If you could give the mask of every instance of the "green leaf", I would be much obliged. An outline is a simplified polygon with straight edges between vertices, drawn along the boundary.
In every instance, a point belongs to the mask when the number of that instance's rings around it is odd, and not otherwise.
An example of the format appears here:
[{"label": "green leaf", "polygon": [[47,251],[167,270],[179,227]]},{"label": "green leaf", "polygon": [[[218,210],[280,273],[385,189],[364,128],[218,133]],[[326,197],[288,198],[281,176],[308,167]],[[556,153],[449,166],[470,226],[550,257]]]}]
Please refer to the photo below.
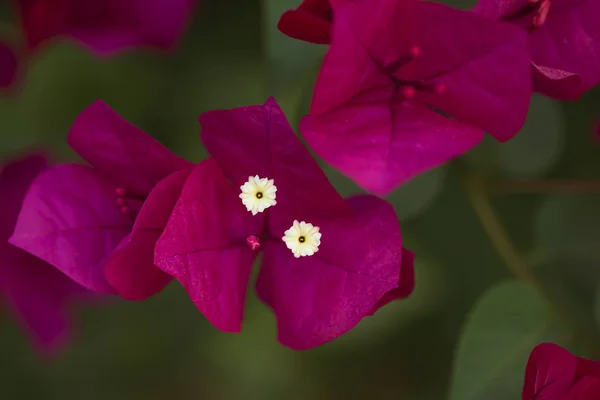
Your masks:
[{"label": "green leaf", "polygon": [[510,141],[499,146],[498,156],[499,164],[508,174],[528,177],[541,176],[553,167],[560,157],[564,142],[564,118],[558,103],[546,97],[535,95],[532,99],[528,115],[525,123],[518,135]]},{"label": "green leaf", "polygon": [[296,378],[297,371],[294,359],[288,356],[290,351],[277,342],[276,326],[272,312],[259,301],[257,297],[251,294],[247,301],[243,335],[216,335],[209,345],[199,349],[208,355],[212,368],[217,370],[225,382],[235,381],[236,385],[226,385],[226,398],[244,398],[248,399],[281,398],[286,397],[286,389]]},{"label": "green leaf", "polygon": [[415,265],[415,278],[418,283],[409,297],[391,302],[377,311],[375,315],[364,319],[342,338],[334,341],[327,346],[329,351],[343,350],[368,345],[374,345],[388,339],[393,340],[398,331],[405,329],[417,320],[446,302],[450,294],[443,275],[443,267],[427,254],[424,248],[409,237],[404,241],[403,246],[408,248],[416,254]]},{"label": "green leaf", "polygon": [[[393,205],[400,220],[407,220],[417,218],[427,211],[434,203],[443,190],[447,172],[446,167],[440,167],[429,171],[416,177],[389,195],[387,196],[387,200]],[[330,165],[325,164],[322,167],[328,178],[341,195],[345,197],[366,192],[359,187],[354,182]]]},{"label": "green leaf", "polygon": [[300,2],[296,0],[261,0],[263,19],[264,23],[262,33],[267,71],[267,85],[268,93],[273,95],[284,111],[291,126],[298,132],[298,125],[301,118],[307,114],[312,96],[312,89],[325,52],[326,46],[312,44],[290,38],[286,36],[277,29],[277,24],[281,15],[288,10],[297,8]]},{"label": "green leaf", "polygon": [[597,161],[600,148],[595,132],[596,127],[599,122],[598,117],[599,116],[600,92],[592,90],[586,93],[580,101],[572,102],[565,102],[561,103],[565,117],[567,121],[568,145],[565,149],[565,153],[561,163],[561,176],[568,177],[576,177],[580,179],[597,179],[600,174],[600,163]]},{"label": "green leaf", "polygon": [[266,52],[267,61],[269,66],[269,81],[270,85],[269,89],[273,92],[295,80],[300,73],[322,57],[326,50],[326,46],[312,44],[290,38],[281,33],[277,28],[277,24],[281,15],[287,10],[298,8],[300,0],[262,0],[262,8],[264,25],[263,34]]},{"label": "green leaf", "polygon": [[489,289],[477,303],[468,318],[456,352],[450,396],[450,400],[499,400],[520,398],[525,367],[530,352],[537,344],[548,341],[560,344],[560,332],[552,312],[534,288],[524,283],[516,282],[503,282]]},{"label": "green leaf", "polygon": [[[103,100],[125,118],[137,125],[143,125],[143,118],[154,114],[161,89],[167,80],[161,78],[164,74],[164,66],[158,57],[145,54],[130,54],[100,62],[84,50],[67,42],[57,44],[44,50],[43,57],[35,57],[29,65],[19,96],[0,110],[0,114],[11,139],[7,141],[14,147],[25,147],[37,141],[53,150],[55,154],[72,158],[74,153],[67,146],[65,138],[74,120],[79,113],[97,99]],[[0,145],[4,146],[4,141],[0,141]]]},{"label": "green leaf", "polygon": [[540,254],[546,259],[554,259],[559,258],[573,260],[590,261],[595,262],[600,261],[600,229],[597,229],[600,225],[600,196],[596,195],[576,196],[556,195],[547,198],[540,208],[536,221],[535,232]]},{"label": "green leaf", "polygon": [[310,104],[312,100],[312,94],[314,85],[320,64],[320,62],[306,68],[301,74],[296,77],[294,81],[277,91],[274,97],[284,112],[288,121],[294,130],[298,132],[300,119],[309,113]]},{"label": "green leaf", "polygon": [[257,2],[241,2],[232,14],[230,7],[224,7],[216,2],[207,2],[201,15],[198,35],[185,44],[185,57],[175,72],[176,76],[169,99],[161,113],[169,118],[164,121],[164,135],[169,137],[170,144],[178,154],[192,161],[198,161],[208,156],[199,138],[200,128],[197,121],[198,116],[205,111],[238,107],[264,103],[267,99],[265,87],[265,75],[263,57],[261,53],[261,33],[256,21],[261,17]]},{"label": "green leaf", "polygon": [[329,180],[333,185],[341,196],[346,197],[353,195],[365,193],[366,192],[362,189],[355,183],[332,166],[321,161],[321,166]]},{"label": "green leaf", "polygon": [[445,0],[442,2],[450,6],[461,9],[468,10],[472,9],[476,4],[478,2],[475,0]]},{"label": "green leaf", "polygon": [[600,260],[600,232],[598,228],[600,221],[599,196],[579,196],[556,195],[548,197],[540,207],[535,223],[536,255],[540,262],[537,271],[540,279],[556,304],[560,304],[578,332],[595,334],[596,327],[593,323],[595,312],[594,302],[600,279],[600,271],[597,267]]},{"label": "green leaf", "polygon": [[600,329],[600,286],[596,291],[594,305],[594,318],[597,328]]},{"label": "green leaf", "polygon": [[446,176],[446,167],[444,166],[426,172],[416,177],[398,189],[386,198],[394,207],[400,220],[404,220],[418,217],[428,210],[443,189]]},{"label": "green leaf", "polygon": [[549,172],[559,161],[564,148],[565,136],[565,124],[563,114],[559,104],[543,96],[533,95],[528,115],[524,125],[518,134],[512,139],[505,143],[499,143],[489,136],[476,148],[464,158],[469,164],[478,169],[490,172],[497,172],[510,177],[528,178],[542,176]]}]

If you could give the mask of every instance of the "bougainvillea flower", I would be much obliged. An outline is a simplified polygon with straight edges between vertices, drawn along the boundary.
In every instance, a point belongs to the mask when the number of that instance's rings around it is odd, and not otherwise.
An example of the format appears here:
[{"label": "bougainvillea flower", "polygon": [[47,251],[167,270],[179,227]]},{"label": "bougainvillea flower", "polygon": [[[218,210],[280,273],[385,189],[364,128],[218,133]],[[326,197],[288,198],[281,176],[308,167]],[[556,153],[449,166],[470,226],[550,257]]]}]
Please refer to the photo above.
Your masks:
[{"label": "bougainvillea flower", "polygon": [[105,104],[98,100],[79,115],[68,136],[69,145],[92,166],[71,163],[58,165],[43,172],[33,181],[18,219],[11,243],[48,262],[85,287],[99,292],[116,293],[129,300],[143,299],[163,289],[172,278],[153,265],[154,244],[160,235],[192,165],[175,155],[147,134],[123,119]]},{"label": "bougainvillea flower", "polygon": [[6,88],[10,86],[14,81],[17,75],[18,59],[13,49],[4,43],[0,42],[0,88]]},{"label": "bougainvillea flower", "polygon": [[143,0],[96,0],[92,1],[70,0],[16,0],[27,45],[31,51],[49,40],[61,37],[71,38],[81,43],[98,56],[104,56],[135,47],[146,46],[168,49],[174,46],[183,32],[194,9],[195,0],[155,0],[150,2]]},{"label": "bougainvillea flower", "polygon": [[280,31],[286,35],[292,38],[317,44],[329,44],[331,36],[331,26],[333,18],[333,10],[330,4],[329,0],[304,0],[297,9],[287,11],[281,16],[277,26]]},{"label": "bougainvillea flower", "polygon": [[13,231],[22,202],[31,181],[48,166],[46,158],[39,154],[34,154],[4,165],[0,171],[0,296],[3,305],[13,309],[17,317],[30,333],[35,343],[42,351],[51,352],[61,347],[69,338],[71,329],[68,318],[68,308],[70,304],[84,297],[87,291],[50,265],[30,254],[8,243],[9,238]]},{"label": "bougainvillea flower", "polygon": [[[223,331],[238,332],[241,328],[246,291],[253,262],[260,250],[263,254],[262,265],[256,285],[259,297],[274,311],[278,322],[278,334],[280,342],[294,349],[306,349],[328,342],[353,328],[361,319],[392,299],[408,296],[414,287],[413,255],[402,247],[399,223],[391,204],[370,194],[344,199],[338,194],[316,162],[294,133],[278,105],[271,99],[264,105],[208,112],[200,116],[203,140],[212,157],[196,166],[188,178],[167,225],[155,248],[155,264],[180,281],[197,307],[211,323]],[[255,208],[247,194],[254,193]],[[271,201],[262,203],[267,196]]]},{"label": "bougainvillea flower", "polygon": [[309,116],[302,120],[300,128],[309,145],[326,161],[367,189],[383,195],[415,175],[464,153],[480,141],[484,130],[500,141],[507,141],[519,131],[527,114],[531,92],[531,78],[526,33],[509,24],[492,21],[474,13],[453,9],[441,4],[408,0],[355,0],[335,8],[335,18],[332,41],[317,80]]},{"label": "bougainvillea flower", "polygon": [[600,396],[600,362],[593,361],[578,357],[557,345],[550,343],[544,343],[539,345],[532,351],[526,368],[524,385],[522,393],[522,400],[597,400]]},{"label": "bougainvillea flower", "polygon": [[480,0],[473,11],[488,17],[513,23],[529,32],[529,38],[534,87],[536,91],[560,100],[574,100],[600,82],[600,27],[595,16],[600,12],[600,0],[577,1],[561,0]]}]

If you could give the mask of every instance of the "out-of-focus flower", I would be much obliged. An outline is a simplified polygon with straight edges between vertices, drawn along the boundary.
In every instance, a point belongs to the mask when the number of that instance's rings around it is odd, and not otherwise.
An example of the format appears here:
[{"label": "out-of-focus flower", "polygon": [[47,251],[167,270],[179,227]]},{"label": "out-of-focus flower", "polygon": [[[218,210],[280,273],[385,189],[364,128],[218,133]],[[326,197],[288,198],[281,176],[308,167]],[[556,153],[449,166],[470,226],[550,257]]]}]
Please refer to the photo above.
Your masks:
[{"label": "out-of-focus flower", "polygon": [[98,100],[80,114],[69,133],[69,145],[92,166],[73,163],[58,165],[43,172],[32,182],[10,242],[51,264],[80,284],[95,291],[107,293],[115,292],[126,300],[141,300],[163,289],[172,278],[153,265],[154,245],[166,223],[192,165],[171,152],[150,136],[123,119],[105,104]]},{"label": "out-of-focus flower", "polygon": [[28,50],[33,50],[50,40],[58,38],[71,38],[81,43],[98,56],[105,56],[134,47],[147,46],[168,49],[175,45],[185,29],[194,9],[196,0],[85,0],[16,0]]},{"label": "out-of-focus flower", "polygon": [[597,400],[600,396],[600,363],[575,356],[560,346],[550,343],[543,343],[534,348],[530,356],[526,369],[524,384],[522,395],[522,400]]},{"label": "out-of-focus flower", "polygon": [[[297,9],[286,11],[280,18],[278,25],[278,29],[286,35],[292,38],[317,44],[329,44],[331,37],[331,26],[333,18],[333,11],[329,0],[304,0]],[[346,0],[337,0],[340,1],[348,1]]]},{"label": "out-of-focus flower", "polygon": [[[98,57],[105,58],[135,48],[145,47],[167,50],[172,49],[178,42],[192,17],[197,0],[34,0],[14,0],[13,3],[17,10],[24,43],[19,52],[21,58],[27,59],[42,47],[60,39],[68,39],[76,41]],[[0,42],[0,88],[9,86],[14,82],[18,64],[15,52]]]},{"label": "out-of-focus flower", "polygon": [[482,139],[484,130],[500,141],[507,141],[519,131],[527,114],[531,93],[531,77],[526,32],[509,24],[492,21],[474,13],[457,10],[441,4],[411,0],[353,0],[335,8],[332,41],[318,77],[309,116],[302,120],[300,129],[310,146],[326,161],[367,189],[383,195],[407,180],[424,171],[444,163],[470,149]]},{"label": "out-of-focus flower", "polygon": [[600,1],[596,0],[579,1],[575,0],[480,0],[472,11],[497,20],[511,22],[529,32],[529,40],[534,90],[559,100],[574,100],[600,82],[600,26],[597,22],[597,16],[600,11]]},{"label": "out-of-focus flower", "polygon": [[[382,199],[367,194],[343,199],[334,189],[317,163],[295,135],[276,102],[271,98],[265,105],[208,112],[200,116],[203,140],[212,157],[196,166],[188,178],[163,234],[156,244],[155,264],[180,281],[197,307],[213,325],[224,331],[236,332],[241,329],[246,292],[253,262],[259,251],[264,249],[261,269],[256,286],[259,297],[276,313],[280,343],[295,349],[307,349],[332,340],[353,328],[361,319],[392,299],[409,296],[414,286],[413,255],[407,250],[403,250],[398,220],[391,205]],[[252,192],[257,204],[270,196],[274,201],[267,207],[254,207],[249,198],[239,195]],[[263,182],[250,191],[246,190],[249,183]]]},{"label": "out-of-focus flower", "polygon": [[68,315],[68,309],[71,304],[86,297],[87,291],[52,266],[7,242],[13,231],[22,202],[29,185],[37,175],[48,167],[47,159],[42,154],[32,154],[6,164],[0,168],[0,296],[3,305],[12,309],[19,320],[26,328],[40,350],[46,353],[54,352],[64,345],[70,337],[71,331]]},{"label": "out-of-focus flower", "polygon": [[19,64],[17,56],[12,48],[6,44],[0,41],[0,89],[9,88],[15,80],[17,73],[18,64]]}]

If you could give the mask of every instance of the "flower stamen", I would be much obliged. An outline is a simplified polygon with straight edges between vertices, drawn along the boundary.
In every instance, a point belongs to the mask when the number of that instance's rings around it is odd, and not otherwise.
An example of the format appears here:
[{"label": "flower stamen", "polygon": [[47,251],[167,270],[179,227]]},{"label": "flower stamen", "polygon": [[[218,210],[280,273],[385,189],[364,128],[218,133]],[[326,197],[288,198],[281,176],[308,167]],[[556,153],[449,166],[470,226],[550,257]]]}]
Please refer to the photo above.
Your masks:
[{"label": "flower stamen", "polygon": [[284,232],[282,239],[285,243],[287,248],[290,249],[296,258],[307,256],[311,256],[317,252],[321,243],[322,234],[319,232],[320,228],[304,221],[300,222],[298,220],[294,220],[292,226]]},{"label": "flower stamen", "polygon": [[[439,95],[446,91],[446,85],[442,83],[432,83],[421,80],[401,80],[396,75],[399,69],[421,56],[423,50],[418,46],[412,46],[407,55],[403,56],[396,60],[386,65],[383,69],[384,72],[389,75],[395,86],[395,90],[399,93],[403,100],[411,100],[420,92]],[[551,1],[549,0],[533,0],[536,1]]]},{"label": "flower stamen", "polygon": [[115,191],[116,198],[115,202],[119,210],[122,214],[127,216],[134,220],[137,216],[140,210],[144,200],[142,197],[128,193],[125,188],[117,188]]},{"label": "flower stamen", "polygon": [[540,27],[545,23],[551,8],[551,0],[528,0],[527,4],[525,4],[519,9],[514,12],[506,14],[499,19],[501,20],[516,23],[526,29],[532,31]]},{"label": "flower stamen", "polygon": [[259,238],[253,235],[251,235],[247,237],[246,241],[249,247],[254,251],[258,250],[260,246],[260,243]]},{"label": "flower stamen", "polygon": [[385,66],[384,70],[391,74],[395,73],[399,69],[417,58],[422,54],[422,49],[418,46],[412,46],[407,54],[400,57],[396,60],[390,63]]},{"label": "flower stamen", "polygon": [[537,11],[533,17],[533,19],[532,23],[535,28],[539,27],[543,25],[547,17],[550,10],[550,6],[551,4],[550,0],[541,0],[538,7]]},{"label": "flower stamen", "polygon": [[261,178],[257,175],[253,177],[251,175],[245,184],[240,187],[242,192],[239,196],[247,210],[251,212],[255,215],[276,204],[276,194],[277,188],[274,184],[274,179]]}]

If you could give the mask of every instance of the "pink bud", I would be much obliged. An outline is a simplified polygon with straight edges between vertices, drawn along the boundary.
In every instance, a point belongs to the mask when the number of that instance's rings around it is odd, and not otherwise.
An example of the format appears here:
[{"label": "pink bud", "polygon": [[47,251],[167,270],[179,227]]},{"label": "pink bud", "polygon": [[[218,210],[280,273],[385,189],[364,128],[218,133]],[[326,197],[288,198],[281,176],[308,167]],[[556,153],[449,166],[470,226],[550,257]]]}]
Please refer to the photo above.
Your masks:
[{"label": "pink bud", "polygon": [[247,237],[247,242],[248,244],[252,250],[256,250],[260,247],[260,243],[258,238],[256,236],[252,235],[251,235]]},{"label": "pink bud", "polygon": [[416,58],[421,55],[421,48],[418,46],[414,46],[410,48],[410,53],[413,58]]},{"label": "pink bud", "polygon": [[401,90],[403,95],[406,99],[410,99],[414,97],[416,94],[416,90],[414,87],[410,86],[403,86]]}]

